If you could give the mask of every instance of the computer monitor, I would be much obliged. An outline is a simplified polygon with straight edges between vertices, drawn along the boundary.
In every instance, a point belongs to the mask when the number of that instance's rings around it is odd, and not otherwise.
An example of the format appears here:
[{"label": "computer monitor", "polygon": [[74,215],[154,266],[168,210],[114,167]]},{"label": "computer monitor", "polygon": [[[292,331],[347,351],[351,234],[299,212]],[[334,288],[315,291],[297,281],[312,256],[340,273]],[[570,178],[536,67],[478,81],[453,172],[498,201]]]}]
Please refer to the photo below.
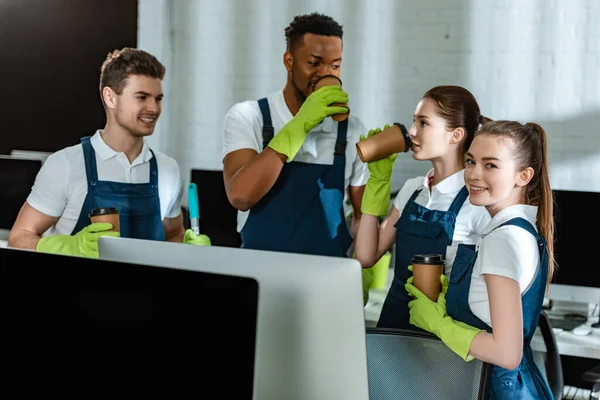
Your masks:
[{"label": "computer monitor", "polygon": [[[599,246],[598,236],[595,231],[600,225],[600,213],[593,211],[595,206],[600,205],[600,192],[594,192],[560,190],[554,190],[555,206],[555,258],[557,266],[550,289],[548,298],[552,300],[581,303],[596,304],[600,303],[600,280],[595,279],[597,265],[595,251]],[[593,210],[589,212],[582,212],[582,210]]]},{"label": "computer monitor", "polygon": [[0,155],[0,229],[7,231],[11,229],[22,206],[26,200],[30,193],[36,177],[41,167],[43,162],[41,158],[29,158],[13,157],[5,155]]},{"label": "computer monitor", "polygon": [[191,169],[191,182],[195,183],[197,187],[200,216],[199,224],[201,233],[208,235],[211,239],[212,244],[216,246],[235,247],[241,247],[241,237],[237,230],[237,218],[238,210],[233,207],[228,200],[224,184],[223,171],[219,170],[211,170]]},{"label": "computer monitor", "polygon": [[253,278],[189,269],[150,266],[122,262],[47,254],[33,251],[0,248],[0,292],[2,387],[7,392],[44,395],[76,392],[81,399],[105,389],[114,395],[132,392],[139,398],[169,390],[169,398],[183,389],[189,394],[218,393],[218,398],[252,399],[254,391],[254,371],[259,285]]},{"label": "computer monitor", "polygon": [[[103,237],[99,241],[99,253],[101,258],[169,267],[184,268],[196,271],[217,272],[254,278],[258,281],[260,292],[258,316],[256,374],[257,400],[289,400],[326,399],[363,400],[368,399],[365,326],[361,266],[357,260],[341,258],[212,246],[206,247],[178,243],[156,242],[125,238]],[[218,309],[224,297],[214,297],[213,306]]]}]

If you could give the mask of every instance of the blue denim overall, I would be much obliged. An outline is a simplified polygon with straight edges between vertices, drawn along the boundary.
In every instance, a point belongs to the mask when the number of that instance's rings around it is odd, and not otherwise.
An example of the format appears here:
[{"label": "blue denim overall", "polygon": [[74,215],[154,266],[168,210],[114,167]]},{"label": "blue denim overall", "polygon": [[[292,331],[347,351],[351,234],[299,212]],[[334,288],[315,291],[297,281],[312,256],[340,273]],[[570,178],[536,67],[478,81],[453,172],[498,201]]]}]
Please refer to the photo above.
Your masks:
[{"label": "blue denim overall", "polygon": [[[498,226],[514,225],[524,229],[531,233],[537,239],[540,255],[540,266],[530,287],[522,296],[522,303],[524,338],[523,353],[520,365],[515,370],[508,370],[497,366],[493,366],[490,399],[494,400],[553,400],[553,396],[549,385],[534,361],[532,349],[530,344],[537,327],[544,297],[548,272],[548,255],[545,241],[528,221],[519,217],[515,217]],[[448,315],[454,319],[491,333],[492,329],[472,313],[468,302],[473,268],[477,257],[475,246],[461,244],[458,248],[457,255],[453,264],[451,276],[446,298]]]},{"label": "blue denim overall", "polygon": [[432,210],[418,204],[415,200],[422,189],[417,189],[406,204],[395,226],[396,230],[396,248],[394,272],[394,277],[389,291],[383,304],[381,314],[377,324],[377,327],[422,330],[409,323],[410,317],[408,303],[413,299],[405,289],[406,280],[411,276],[411,272],[407,269],[411,262],[413,256],[417,254],[438,253],[446,256],[447,246],[452,245],[456,219],[460,210],[468,196],[468,192],[465,185],[458,193],[449,207],[448,211]]},{"label": "blue denim overall", "polygon": [[165,241],[165,235],[162,222],[158,186],[158,171],[156,159],[151,149],[152,157],[150,161],[150,178],[148,183],[126,183],[106,181],[98,181],[95,152],[90,142],[90,136],[81,139],[84,155],[88,187],[88,191],[76,225],[71,235],[75,234],[91,223],[89,216],[90,211],[94,208],[109,207],[117,207],[120,212],[120,231],[121,237]]},{"label": "blue denim overall", "polygon": [[[347,253],[352,241],[344,215],[343,202],[345,189],[344,185],[347,121],[339,122],[333,164],[329,165],[294,162],[285,163],[279,177],[269,192],[256,204],[251,208],[246,222],[241,232],[242,248],[343,257],[347,257]],[[263,119],[263,149],[267,146],[274,134],[267,98],[261,98],[259,104]]]}]

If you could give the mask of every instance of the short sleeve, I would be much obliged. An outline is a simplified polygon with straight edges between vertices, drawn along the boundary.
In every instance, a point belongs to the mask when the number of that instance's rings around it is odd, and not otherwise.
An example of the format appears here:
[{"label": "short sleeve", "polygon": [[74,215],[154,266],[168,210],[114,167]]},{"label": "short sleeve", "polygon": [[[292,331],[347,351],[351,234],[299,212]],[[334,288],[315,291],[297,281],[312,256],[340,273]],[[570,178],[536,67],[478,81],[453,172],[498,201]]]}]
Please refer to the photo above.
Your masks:
[{"label": "short sleeve", "polygon": [[516,281],[520,281],[522,272],[522,266],[532,261],[523,259],[527,256],[525,249],[533,244],[533,248],[537,250],[533,236],[528,232],[518,227],[512,226],[504,226],[496,229],[483,239],[479,249],[475,268],[475,272],[479,274],[489,274],[503,276],[512,279]]},{"label": "short sleeve", "polygon": [[[356,153],[352,169],[352,174],[350,178],[350,186],[362,186],[366,184],[370,176],[367,163],[362,162],[360,158],[357,153]],[[366,134],[366,129],[364,125],[360,119],[356,119],[356,130],[360,136],[361,132]],[[355,142],[351,144],[355,147]],[[354,139],[359,141],[359,138]]]},{"label": "short sleeve", "polygon": [[259,136],[255,132],[260,132],[262,128],[262,119],[257,101],[245,101],[236,104],[229,109],[224,119],[223,126],[222,147],[223,157],[234,151],[242,149],[252,149],[258,152],[262,152],[262,143]]},{"label": "short sleeve", "polygon": [[406,204],[414,192],[419,186],[421,182],[423,182],[424,177],[416,177],[406,181],[398,193],[393,203],[394,206],[401,214]]},{"label": "short sleeve", "polygon": [[36,178],[30,194],[27,199],[28,204],[37,210],[47,215],[54,217],[60,217],[63,213],[67,204],[69,185],[70,166],[65,151],[60,151],[49,156],[42,166]]},{"label": "short sleeve", "polygon": [[173,200],[170,207],[167,211],[165,215],[166,218],[173,218],[178,217],[181,213],[181,202],[183,195],[183,184],[181,175],[179,169],[179,167],[176,162],[175,165],[176,175],[174,181],[176,182],[173,193]]}]

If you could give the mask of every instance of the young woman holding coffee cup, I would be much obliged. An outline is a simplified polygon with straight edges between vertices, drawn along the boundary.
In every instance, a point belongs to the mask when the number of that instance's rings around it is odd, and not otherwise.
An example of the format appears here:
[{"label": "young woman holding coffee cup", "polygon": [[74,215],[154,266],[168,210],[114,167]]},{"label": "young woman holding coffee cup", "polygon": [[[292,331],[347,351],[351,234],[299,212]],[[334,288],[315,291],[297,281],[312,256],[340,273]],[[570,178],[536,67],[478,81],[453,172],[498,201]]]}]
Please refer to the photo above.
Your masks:
[{"label": "young woman holding coffee cup", "polygon": [[[472,206],[467,199],[468,194],[464,181],[464,156],[480,123],[484,120],[475,97],[465,88],[457,86],[437,86],[426,92],[416,108],[413,125],[409,129],[413,158],[417,160],[430,161],[433,167],[426,176],[410,179],[403,186],[390,209],[390,180],[397,153],[368,163],[370,174],[361,205],[362,214],[355,244],[355,255],[364,268],[369,268],[396,243],[395,264],[393,282],[385,300],[377,326],[394,328],[417,329],[410,324],[408,303],[413,299],[406,291],[404,286],[411,274],[407,268],[416,254],[438,253],[445,257],[445,273],[450,274],[457,245],[481,230],[486,225],[490,218],[485,209]],[[368,137],[378,134],[380,129],[369,131]],[[379,217],[386,217],[380,224]]]},{"label": "young woman holding coffee cup", "polygon": [[465,179],[472,205],[485,207],[492,218],[478,240],[477,245],[459,245],[449,282],[442,277],[443,289],[435,303],[409,283],[406,288],[408,294],[417,297],[410,304],[410,322],[438,336],[455,352],[467,361],[475,357],[493,365],[490,399],[534,399],[539,400],[554,399],[548,383],[535,364],[530,344],[537,327],[547,284],[551,281],[554,268],[553,244],[554,235],[552,190],[549,183],[546,134],[538,124],[509,121],[495,121],[484,124],[477,133],[467,153]]}]

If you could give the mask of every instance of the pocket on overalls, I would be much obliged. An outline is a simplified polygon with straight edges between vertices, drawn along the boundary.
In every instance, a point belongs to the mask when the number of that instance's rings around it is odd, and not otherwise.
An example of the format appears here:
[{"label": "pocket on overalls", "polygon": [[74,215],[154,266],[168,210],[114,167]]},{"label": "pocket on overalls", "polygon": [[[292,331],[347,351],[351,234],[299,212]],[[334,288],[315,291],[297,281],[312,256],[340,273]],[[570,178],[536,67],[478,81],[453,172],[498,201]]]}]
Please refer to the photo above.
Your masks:
[{"label": "pocket on overalls", "polygon": [[495,366],[492,375],[492,394],[491,398],[497,400],[522,400],[517,398],[517,389],[519,386],[519,369],[512,370],[508,370]]},{"label": "pocket on overalls", "polygon": [[471,271],[470,265],[477,253],[474,250],[475,246],[459,244],[455,258],[452,266],[449,280],[450,284],[459,284],[466,275],[467,271]]}]

